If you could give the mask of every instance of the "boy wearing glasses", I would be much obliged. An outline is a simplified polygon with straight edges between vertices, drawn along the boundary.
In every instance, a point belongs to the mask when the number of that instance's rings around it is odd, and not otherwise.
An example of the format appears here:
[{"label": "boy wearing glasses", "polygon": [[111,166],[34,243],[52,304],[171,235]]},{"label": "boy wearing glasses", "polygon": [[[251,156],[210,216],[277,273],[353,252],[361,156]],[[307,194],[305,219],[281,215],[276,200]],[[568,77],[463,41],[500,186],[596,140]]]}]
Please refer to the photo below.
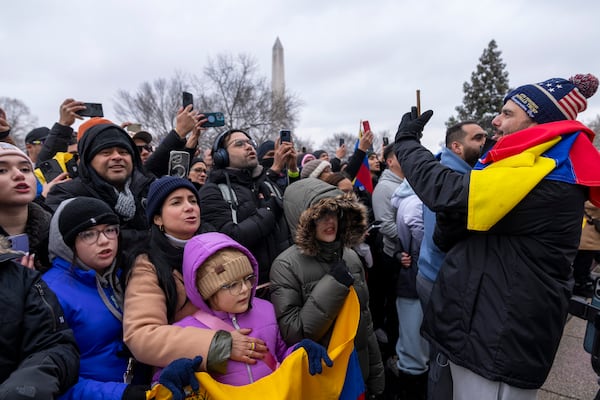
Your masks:
[{"label": "boy wearing glasses", "polygon": [[[321,358],[328,366],[332,365],[324,347],[310,340],[302,341],[297,345],[288,349],[280,334],[273,306],[270,302],[254,297],[256,289],[258,265],[253,255],[245,248],[226,235],[216,232],[212,232],[198,235],[188,241],[184,249],[183,268],[184,283],[189,300],[198,308],[198,312],[181,320],[173,325],[186,327],[207,328],[221,331],[211,343],[207,357],[207,370],[219,382],[237,386],[249,384],[273,372],[288,353],[299,347],[305,347],[309,356],[309,363],[317,368],[309,370],[311,374],[322,372]],[[252,329],[252,337],[249,337],[245,347],[247,362],[240,362],[229,359],[227,354],[231,352],[231,331],[248,328]]]}]

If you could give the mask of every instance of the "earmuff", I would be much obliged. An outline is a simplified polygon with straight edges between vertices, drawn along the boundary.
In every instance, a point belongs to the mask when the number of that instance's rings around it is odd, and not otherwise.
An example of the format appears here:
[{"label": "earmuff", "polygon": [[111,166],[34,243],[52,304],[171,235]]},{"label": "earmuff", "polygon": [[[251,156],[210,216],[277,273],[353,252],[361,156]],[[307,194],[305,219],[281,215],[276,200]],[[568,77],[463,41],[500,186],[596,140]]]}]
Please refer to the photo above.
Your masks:
[{"label": "earmuff", "polygon": [[226,137],[236,132],[240,132],[247,136],[249,139],[253,139],[249,135],[249,134],[242,130],[238,129],[231,129],[223,132],[217,136],[213,144],[212,150],[213,166],[218,169],[226,168],[229,164],[229,158],[228,153],[223,143]]}]

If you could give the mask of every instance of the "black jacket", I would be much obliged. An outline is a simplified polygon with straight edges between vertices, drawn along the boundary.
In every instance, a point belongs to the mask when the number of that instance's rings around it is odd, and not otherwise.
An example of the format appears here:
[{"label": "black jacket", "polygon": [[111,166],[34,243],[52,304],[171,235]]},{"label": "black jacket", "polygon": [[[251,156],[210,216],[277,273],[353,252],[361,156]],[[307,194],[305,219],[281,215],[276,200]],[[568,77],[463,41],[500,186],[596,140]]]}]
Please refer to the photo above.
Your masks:
[{"label": "black jacket", "polygon": [[41,279],[41,275],[36,271],[25,268],[15,261],[16,255],[0,250],[0,399],[15,399],[21,393],[31,394],[31,399],[51,399],[63,392],[77,381],[79,368],[79,355],[73,332],[68,328],[61,308],[55,295]]},{"label": "black jacket", "polygon": [[[513,210],[486,232],[463,231],[452,245],[446,256],[426,309],[422,330],[427,339],[431,340],[454,362],[490,380],[501,381],[520,388],[533,389],[541,387],[550,371],[566,319],[572,284],[571,265],[577,251],[581,228],[581,219],[586,192],[582,187],[543,179]],[[456,216],[467,213],[470,174],[462,175],[443,166],[424,148],[415,141],[405,140],[396,144],[396,154],[406,176],[417,194],[427,206],[435,212],[451,212],[455,217],[445,221],[448,226],[439,228],[455,234],[461,230],[451,224],[467,220]]]},{"label": "black jacket", "polygon": [[[202,219],[215,227],[220,232],[226,234],[250,250],[259,263],[259,283],[268,282],[270,266],[274,259],[290,245],[290,237],[288,228],[283,216],[283,211],[280,200],[272,199],[270,187],[265,183],[266,175],[261,165],[255,169],[255,177],[250,170],[224,169],[214,169],[211,173],[209,180],[199,191]],[[231,187],[237,199],[237,224],[233,222],[231,207],[224,198],[218,184],[227,183],[226,174],[228,175]],[[281,189],[274,183],[276,189],[281,196]],[[259,194],[269,200],[260,199]]]}]

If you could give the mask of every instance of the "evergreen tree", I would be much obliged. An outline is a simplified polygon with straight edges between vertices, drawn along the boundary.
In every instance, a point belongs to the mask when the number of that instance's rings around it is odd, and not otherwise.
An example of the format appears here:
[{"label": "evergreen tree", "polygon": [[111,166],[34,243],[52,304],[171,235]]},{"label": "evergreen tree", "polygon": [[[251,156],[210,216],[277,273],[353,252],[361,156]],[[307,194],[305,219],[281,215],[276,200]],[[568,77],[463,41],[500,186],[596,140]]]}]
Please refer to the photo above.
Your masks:
[{"label": "evergreen tree", "polygon": [[456,107],[457,117],[453,116],[447,121],[446,126],[450,126],[460,121],[471,120],[477,121],[481,127],[491,134],[493,129],[491,123],[492,119],[499,113],[503,105],[503,99],[509,90],[508,75],[501,57],[501,51],[497,49],[496,41],[492,39],[479,59],[479,63],[474,71],[471,75],[471,83],[464,82],[463,87],[464,96],[462,105]]}]

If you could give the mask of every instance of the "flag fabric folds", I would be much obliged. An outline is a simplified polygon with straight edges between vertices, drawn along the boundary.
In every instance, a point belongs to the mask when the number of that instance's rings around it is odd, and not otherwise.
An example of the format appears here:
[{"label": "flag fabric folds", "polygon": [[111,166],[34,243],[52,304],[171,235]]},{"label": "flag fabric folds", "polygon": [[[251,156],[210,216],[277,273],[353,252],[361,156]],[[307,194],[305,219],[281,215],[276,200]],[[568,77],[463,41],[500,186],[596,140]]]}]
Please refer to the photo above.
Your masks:
[{"label": "flag fabric folds", "polygon": [[[328,353],[334,363],[332,368],[324,366],[322,374],[310,375],[308,371],[308,356],[303,348],[297,349],[284,359],[279,368],[271,374],[251,384],[243,386],[233,386],[219,383],[207,373],[203,372],[196,373],[201,388],[198,393],[191,394],[185,399],[189,400],[236,399],[250,400],[283,399],[349,399],[356,400],[365,398],[365,388],[354,345],[354,339],[358,325],[360,310],[358,299],[355,291],[352,287],[336,321],[328,348]],[[147,400],[168,400],[172,398],[170,391],[159,384],[153,387],[146,395]]]},{"label": "flag fabric folds", "polygon": [[[368,191],[371,195],[373,192],[373,186],[370,171],[368,160],[368,154],[365,154],[365,156],[354,180],[354,186],[357,186],[359,189]],[[359,139],[355,143],[354,151],[358,150],[358,145],[361,138],[364,132],[362,127],[363,125],[361,120],[359,131]]]},{"label": "flag fabric folds", "polygon": [[559,181],[590,187],[590,201],[600,207],[600,153],[591,144],[595,133],[578,121],[560,121],[535,126],[504,137],[482,158],[471,173],[469,191],[468,218],[467,225],[468,229],[479,231],[487,231],[510,211],[543,179]]}]

